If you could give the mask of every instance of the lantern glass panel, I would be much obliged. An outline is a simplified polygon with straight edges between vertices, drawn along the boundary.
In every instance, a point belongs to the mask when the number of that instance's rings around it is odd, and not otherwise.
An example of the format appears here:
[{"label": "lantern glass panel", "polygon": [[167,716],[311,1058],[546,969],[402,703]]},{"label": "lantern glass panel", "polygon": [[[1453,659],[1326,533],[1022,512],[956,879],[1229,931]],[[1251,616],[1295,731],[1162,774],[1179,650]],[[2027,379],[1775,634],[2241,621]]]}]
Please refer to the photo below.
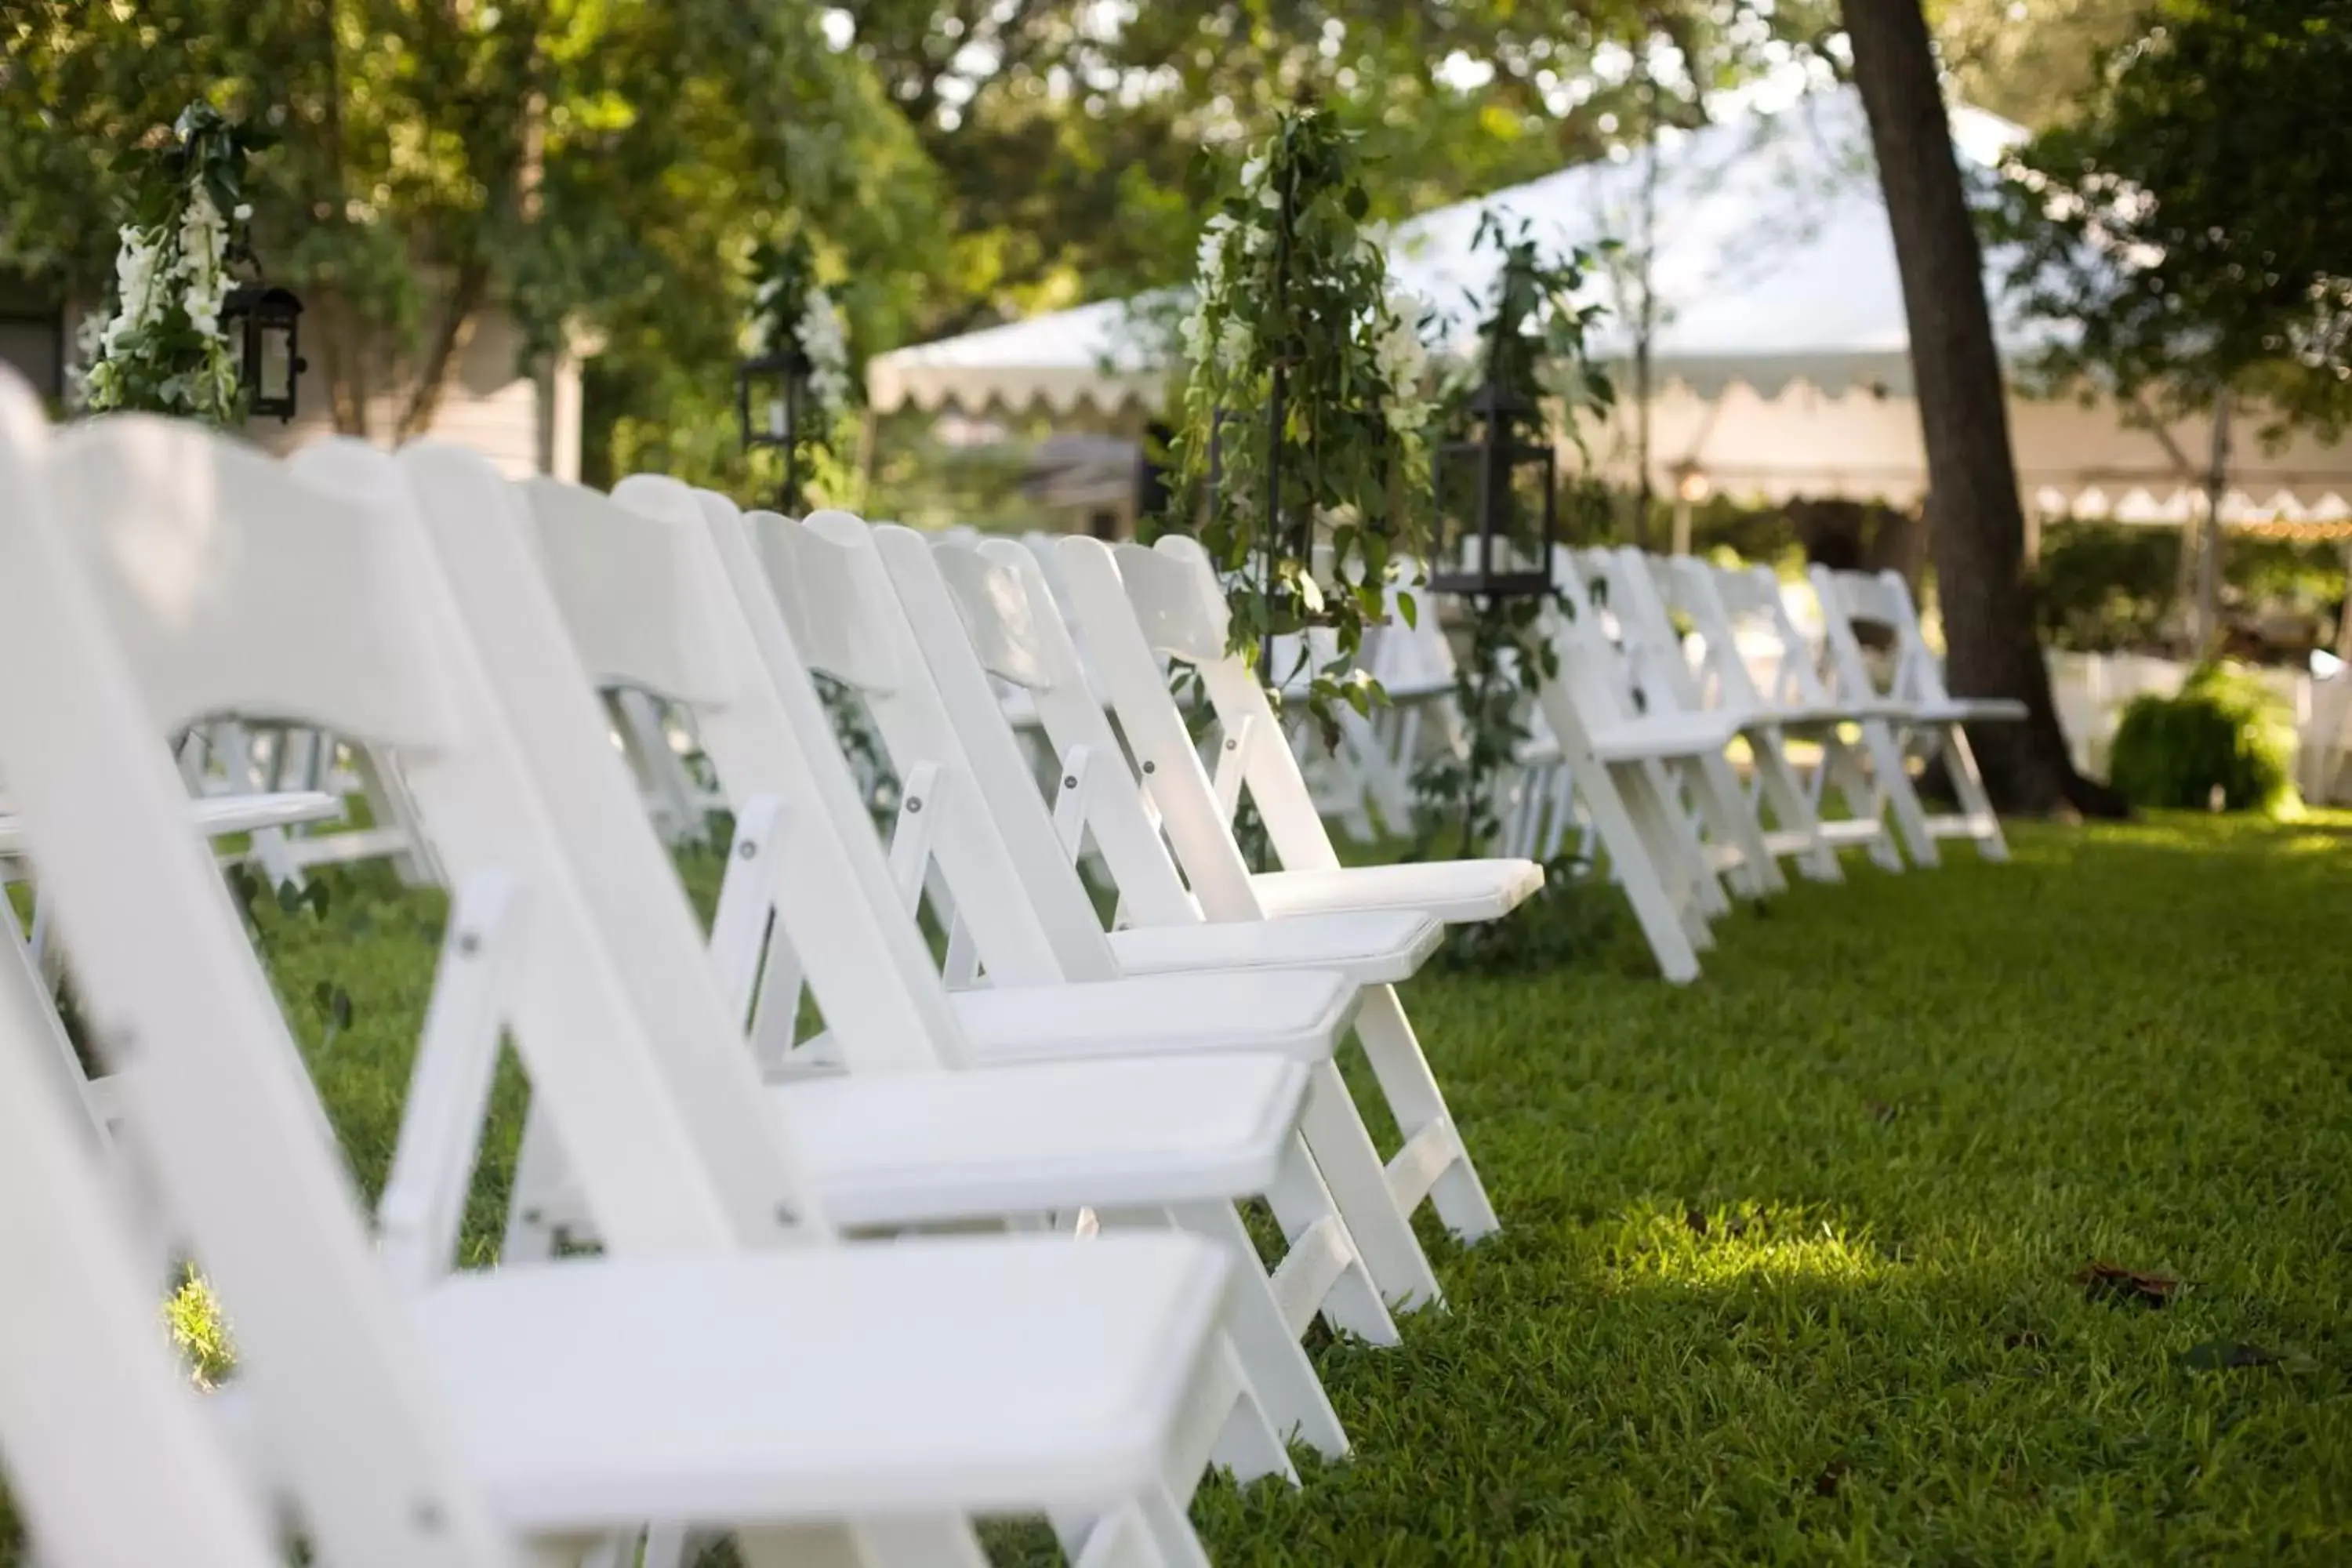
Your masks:
[{"label": "lantern glass panel", "polygon": [[1437,489],[1431,585],[1438,591],[1488,596],[1521,596],[1547,592],[1550,586],[1550,551],[1556,542],[1555,460],[1550,447],[1494,440],[1499,423],[1486,426],[1476,439],[1450,443],[1442,448],[1434,466]]},{"label": "lantern glass panel", "polygon": [[806,362],[797,353],[772,353],[743,360],[738,366],[738,402],[741,440],[746,447],[791,446],[796,438],[802,384],[807,373]]},{"label": "lantern glass panel", "polygon": [[290,401],[294,395],[293,358],[293,338],[290,324],[274,322],[263,318],[255,324],[258,348],[258,371],[256,380],[255,394],[256,403]]}]

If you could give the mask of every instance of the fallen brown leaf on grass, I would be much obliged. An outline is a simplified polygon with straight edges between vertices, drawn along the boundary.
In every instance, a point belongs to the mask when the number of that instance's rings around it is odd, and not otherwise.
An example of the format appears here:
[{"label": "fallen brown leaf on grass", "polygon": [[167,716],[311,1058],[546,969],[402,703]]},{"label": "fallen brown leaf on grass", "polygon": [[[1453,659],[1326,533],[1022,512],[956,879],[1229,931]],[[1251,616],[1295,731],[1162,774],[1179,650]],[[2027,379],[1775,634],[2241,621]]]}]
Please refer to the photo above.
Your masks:
[{"label": "fallen brown leaf on grass", "polygon": [[2182,1281],[2170,1276],[2132,1269],[2106,1262],[2093,1261],[2073,1277],[2089,1300],[2122,1303],[2135,1303],[2152,1308],[2161,1308],[2168,1304],[2182,1288]]}]

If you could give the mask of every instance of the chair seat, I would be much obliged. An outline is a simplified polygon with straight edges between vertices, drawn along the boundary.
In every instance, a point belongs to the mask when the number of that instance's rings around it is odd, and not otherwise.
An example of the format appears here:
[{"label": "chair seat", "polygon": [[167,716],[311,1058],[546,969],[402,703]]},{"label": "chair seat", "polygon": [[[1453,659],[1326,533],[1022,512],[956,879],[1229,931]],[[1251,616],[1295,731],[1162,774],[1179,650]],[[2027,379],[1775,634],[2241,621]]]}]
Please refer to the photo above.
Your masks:
[{"label": "chair seat", "polygon": [[1904,715],[1910,722],[1927,724],[2022,721],[2027,716],[2026,705],[2014,700],[1954,698],[1939,701],[1921,704],[1906,710]]},{"label": "chair seat", "polygon": [[[194,822],[207,838],[339,819],[343,816],[343,804],[332,795],[310,791],[289,791],[197,797],[190,802]],[[26,842],[20,817],[0,813],[0,856],[19,856],[26,851]]]},{"label": "chair seat", "polygon": [[1236,1054],[1034,1063],[958,1071],[810,1077],[772,1084],[769,1090],[826,1209],[839,1224],[904,1226],[1076,1208],[1141,1206],[1252,1195],[1269,1187],[1299,1112],[1308,1069],[1283,1058]]},{"label": "chair seat", "polygon": [[[1217,1319],[1228,1267],[1213,1247],[1190,1237],[1120,1234],[1078,1243],[1061,1237],[938,1237],[727,1258],[573,1260],[450,1277],[411,1309],[430,1373],[444,1394],[454,1436],[506,1523],[523,1531],[581,1533],[661,1520],[779,1524],[859,1514],[1102,1510],[1150,1484]],[[252,1396],[234,1386],[210,1397],[228,1433],[260,1458]]]},{"label": "chair seat", "polygon": [[1168,973],[1053,985],[992,987],[956,993],[950,998],[977,1059],[991,1063],[1062,1059],[1078,1057],[1242,1051],[1273,1053],[1311,1062],[1327,1060],[1355,1014],[1360,986],[1345,974],[1328,971],[1264,970],[1240,973]]},{"label": "chair seat", "polygon": [[1911,712],[1907,705],[1887,700],[1867,700],[1856,702],[1830,701],[1760,708],[1746,715],[1744,728],[1770,724],[1785,731],[1817,731],[1872,720],[1900,720]]},{"label": "chair seat", "polygon": [[1541,889],[1544,870],[1535,862],[1522,859],[1486,858],[1406,863],[1320,870],[1259,873],[1252,878],[1252,887],[1265,915],[1278,921],[1308,914],[1379,910],[1419,910],[1448,924],[1491,921],[1509,912]]},{"label": "chair seat", "polygon": [[1308,916],[1279,921],[1255,921],[1139,928],[1111,932],[1109,942],[1122,971],[1130,975],[1205,970],[1326,969],[1341,973],[1360,984],[1391,984],[1412,975],[1444,941],[1444,923],[1418,910],[1381,910]]},{"label": "chair seat", "polygon": [[1718,710],[1656,715],[1634,720],[1598,732],[1592,737],[1593,752],[1603,762],[1617,763],[1665,760],[1707,754],[1723,750],[1738,731],[1738,719]]}]

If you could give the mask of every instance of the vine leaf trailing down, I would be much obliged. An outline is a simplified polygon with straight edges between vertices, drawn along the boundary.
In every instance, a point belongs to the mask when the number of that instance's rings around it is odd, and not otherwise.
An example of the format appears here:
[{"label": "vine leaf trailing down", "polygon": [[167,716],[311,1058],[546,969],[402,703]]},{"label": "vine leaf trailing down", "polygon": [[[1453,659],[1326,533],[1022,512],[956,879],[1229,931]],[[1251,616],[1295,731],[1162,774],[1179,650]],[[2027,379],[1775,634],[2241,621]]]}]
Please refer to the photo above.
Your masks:
[{"label": "vine leaf trailing down", "polygon": [[[1180,430],[1171,446],[1180,472],[1170,527],[1192,526],[1228,585],[1231,650],[1257,663],[1274,699],[1297,692],[1328,735],[1339,700],[1363,713],[1381,697],[1376,682],[1356,667],[1365,628],[1381,616],[1385,593],[1420,537],[1429,477],[1423,301],[1392,292],[1384,255],[1362,229],[1369,205],[1357,140],[1328,111],[1310,104],[1290,107],[1237,165],[1204,149],[1195,157],[1189,184],[1214,209],[1202,236],[1193,306],[1181,327],[1187,369]],[[1290,668],[1274,669],[1273,639],[1308,631]]]},{"label": "vine leaf trailing down", "polygon": [[253,210],[245,198],[248,156],[275,143],[275,134],[231,121],[202,100],[190,103],[173,125],[176,142],[161,152],[134,147],[121,154],[119,166],[144,174],[120,231],[110,310],[88,319],[79,399],[89,411],[135,410],[178,416],[222,429],[243,422],[246,398],[238,351],[222,327],[234,264],[251,260],[245,235]]},{"label": "vine leaf trailing down", "polygon": [[[1548,258],[1522,219],[1514,229],[1492,211],[1483,215],[1473,246],[1491,246],[1502,254],[1494,295],[1485,302],[1475,360],[1456,367],[1446,391],[1447,425],[1460,429],[1470,421],[1471,395],[1483,386],[1500,393],[1482,441],[1506,448],[1562,445],[1587,459],[1580,414],[1606,412],[1613,401],[1613,385],[1589,357],[1589,337],[1603,309],[1578,300],[1596,258],[1583,249]],[[1489,848],[1501,831],[1499,784],[1532,736],[1527,721],[1533,691],[1559,676],[1558,657],[1546,626],[1549,616],[1573,614],[1573,605],[1552,586],[1538,594],[1462,595],[1466,644],[1455,669],[1455,700],[1463,720],[1463,746],[1436,749],[1415,768],[1416,857],[1438,853],[1446,839],[1463,855]],[[1451,962],[1488,970],[1557,961],[1586,952],[1606,929],[1604,908],[1585,895],[1584,866],[1565,855],[1548,869],[1545,892],[1516,918],[1459,931],[1446,950]],[[1587,510],[1605,516],[1606,502],[1587,473],[1570,479],[1565,513],[1571,530]],[[1500,529],[1492,547],[1545,550],[1549,543],[1524,527]],[[1544,500],[1507,491],[1503,504],[1532,510]],[[1472,516],[1458,537],[1475,542],[1481,520]]]}]

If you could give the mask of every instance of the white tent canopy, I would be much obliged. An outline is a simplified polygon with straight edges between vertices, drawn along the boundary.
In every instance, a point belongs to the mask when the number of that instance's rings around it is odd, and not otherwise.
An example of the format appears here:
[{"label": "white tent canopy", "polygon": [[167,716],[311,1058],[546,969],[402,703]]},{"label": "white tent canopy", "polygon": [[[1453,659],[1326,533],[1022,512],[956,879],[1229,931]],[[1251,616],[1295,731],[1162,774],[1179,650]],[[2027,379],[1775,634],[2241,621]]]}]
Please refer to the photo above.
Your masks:
[{"label": "white tent canopy", "polygon": [[[1666,487],[1678,465],[1696,464],[1718,490],[1756,498],[1850,496],[1907,502],[1923,491],[1925,475],[1900,280],[1857,95],[1844,88],[1660,141],[1650,277],[1655,300],[1650,452],[1654,482]],[[878,356],[867,369],[873,406],[1115,416],[1159,407],[1170,384],[1160,339],[1130,301],[1104,301]],[[2172,447],[2110,406],[2015,398],[2011,412],[2021,487],[2036,510],[2169,521],[2199,507],[2211,433],[2192,424],[2172,430]],[[1499,257],[1472,244],[1483,214],[1492,210],[1553,247],[1637,239],[1644,161],[1632,157],[1581,165],[1405,222],[1388,238],[1392,274],[1445,311],[1454,332],[1465,331],[1491,289]],[[2231,456],[2226,515],[2326,517],[2352,512],[2352,450],[2301,440],[2275,453],[2242,436]],[[1595,278],[1596,298],[1611,309],[1597,348],[1613,362],[1630,357],[1631,261],[1622,257]],[[2021,132],[1997,118],[1962,107],[1952,116],[1963,167],[1989,171]],[[1632,398],[1622,395],[1619,417],[1593,444],[1599,458],[1623,478],[1633,471]],[[1999,338],[2012,356],[2034,347],[2032,330],[2002,310],[1998,279],[1991,280]]]}]

